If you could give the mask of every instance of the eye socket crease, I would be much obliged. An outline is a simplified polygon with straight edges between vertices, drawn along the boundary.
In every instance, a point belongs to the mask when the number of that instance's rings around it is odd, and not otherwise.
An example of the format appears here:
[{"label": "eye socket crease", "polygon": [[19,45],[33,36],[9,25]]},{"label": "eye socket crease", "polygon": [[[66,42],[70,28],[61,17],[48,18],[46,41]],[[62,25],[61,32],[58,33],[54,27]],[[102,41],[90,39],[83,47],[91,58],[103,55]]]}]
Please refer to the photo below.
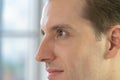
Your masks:
[{"label": "eye socket crease", "polygon": [[53,26],[50,31],[55,31],[59,29],[68,30],[75,30],[70,26],[72,25],[66,24],[60,24]]}]

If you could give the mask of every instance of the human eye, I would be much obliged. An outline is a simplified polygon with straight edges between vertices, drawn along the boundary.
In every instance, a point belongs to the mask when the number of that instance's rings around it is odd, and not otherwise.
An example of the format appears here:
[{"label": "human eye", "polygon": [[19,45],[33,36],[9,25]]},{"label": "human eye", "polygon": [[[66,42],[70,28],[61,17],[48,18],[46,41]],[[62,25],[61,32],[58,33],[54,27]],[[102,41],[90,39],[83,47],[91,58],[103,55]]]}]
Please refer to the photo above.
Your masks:
[{"label": "human eye", "polygon": [[44,31],[42,29],[40,32],[40,38],[43,39],[44,39],[45,35],[46,35]]},{"label": "human eye", "polygon": [[63,38],[67,37],[68,33],[68,32],[63,29],[57,29],[55,38],[58,39],[59,38]]}]

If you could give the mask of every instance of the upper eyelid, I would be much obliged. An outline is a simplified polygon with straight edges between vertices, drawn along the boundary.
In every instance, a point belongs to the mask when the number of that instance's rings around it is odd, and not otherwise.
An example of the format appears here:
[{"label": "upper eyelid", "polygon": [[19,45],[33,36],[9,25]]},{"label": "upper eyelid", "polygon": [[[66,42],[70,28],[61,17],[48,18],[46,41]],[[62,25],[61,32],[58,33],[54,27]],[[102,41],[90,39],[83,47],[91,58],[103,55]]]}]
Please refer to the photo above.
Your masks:
[{"label": "upper eyelid", "polygon": [[56,31],[62,30],[65,31],[65,29],[63,28],[57,28]]},{"label": "upper eyelid", "polygon": [[57,29],[56,27],[55,33],[56,35],[60,33],[60,31],[65,32],[67,34],[69,34],[69,30],[66,28],[62,27],[58,27]]}]

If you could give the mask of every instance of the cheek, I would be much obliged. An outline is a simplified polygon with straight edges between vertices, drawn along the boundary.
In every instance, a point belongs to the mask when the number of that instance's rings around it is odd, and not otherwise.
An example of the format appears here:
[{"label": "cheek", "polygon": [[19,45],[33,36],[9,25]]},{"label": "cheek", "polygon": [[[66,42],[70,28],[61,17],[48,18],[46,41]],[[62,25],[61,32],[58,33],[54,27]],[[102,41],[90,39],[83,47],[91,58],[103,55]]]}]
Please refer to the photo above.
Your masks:
[{"label": "cheek", "polygon": [[62,45],[57,46],[56,44],[55,50],[54,50],[56,54],[57,58],[57,60],[58,58],[61,64],[62,62],[63,68],[64,66],[66,73],[65,71],[66,76],[70,76],[67,78],[71,78],[66,80],[78,80],[73,78],[75,78],[74,74],[76,74],[76,69],[75,71],[76,67],[75,69],[76,61],[78,61],[77,58],[76,54],[77,52],[76,48],[77,50],[77,48],[71,44],[67,44],[67,46],[63,45]]},{"label": "cheek", "polygon": [[[91,42],[91,43],[87,41],[86,42],[82,42],[78,43],[79,41],[76,41],[77,43],[73,42],[75,43],[66,43],[66,45],[64,44],[65,45],[60,44],[55,46],[54,50],[57,57],[61,62],[66,71],[66,75],[70,77],[72,79],[67,79],[70,80],[96,80],[100,79],[100,76],[102,71],[101,67],[102,63],[102,55],[99,55],[104,53],[104,49],[103,51],[101,47],[100,49],[99,45],[96,46],[95,44]],[[83,41],[85,41],[84,39]]]},{"label": "cheek", "polygon": [[86,44],[84,44],[88,46],[82,46],[77,53],[79,54],[77,54],[78,58],[77,56],[75,63],[76,62],[75,66],[77,70],[76,71],[80,70],[79,71],[79,73],[78,73],[81,77],[82,80],[85,80],[83,79],[88,80],[102,80],[102,76],[103,77],[105,72],[104,68],[105,66],[104,62],[105,62],[103,58],[104,56],[105,50],[105,46],[98,45],[94,45],[94,44],[90,46]]},{"label": "cheek", "polygon": [[[81,77],[79,76],[83,74],[82,69],[83,71],[84,66],[88,66],[88,63],[85,62],[87,62],[88,61],[84,62],[84,57],[85,59],[84,55],[85,57],[84,53],[85,54],[82,50],[84,49],[80,48],[79,46],[79,48],[74,45],[64,46],[66,45],[62,46],[56,46],[55,51],[57,52],[55,52],[57,57],[59,58],[64,67],[66,71],[66,76],[70,76],[68,78],[70,77],[71,78],[67,80],[82,80],[78,78]],[[87,64],[83,64],[85,63],[86,63]],[[83,49],[81,50],[79,49]]]}]

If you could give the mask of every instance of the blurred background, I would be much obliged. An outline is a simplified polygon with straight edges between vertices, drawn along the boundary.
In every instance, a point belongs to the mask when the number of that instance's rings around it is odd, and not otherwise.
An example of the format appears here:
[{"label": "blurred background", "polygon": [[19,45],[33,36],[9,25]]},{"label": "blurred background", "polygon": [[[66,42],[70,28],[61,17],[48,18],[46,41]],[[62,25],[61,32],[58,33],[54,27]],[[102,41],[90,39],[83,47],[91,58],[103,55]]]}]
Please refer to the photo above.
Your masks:
[{"label": "blurred background", "polygon": [[39,24],[41,16],[41,12],[44,4],[46,1],[47,0],[0,0],[0,80],[47,80],[47,72],[45,72],[44,68],[45,68],[43,63],[40,63],[36,62],[34,58],[41,39],[40,34],[40,26]]}]

